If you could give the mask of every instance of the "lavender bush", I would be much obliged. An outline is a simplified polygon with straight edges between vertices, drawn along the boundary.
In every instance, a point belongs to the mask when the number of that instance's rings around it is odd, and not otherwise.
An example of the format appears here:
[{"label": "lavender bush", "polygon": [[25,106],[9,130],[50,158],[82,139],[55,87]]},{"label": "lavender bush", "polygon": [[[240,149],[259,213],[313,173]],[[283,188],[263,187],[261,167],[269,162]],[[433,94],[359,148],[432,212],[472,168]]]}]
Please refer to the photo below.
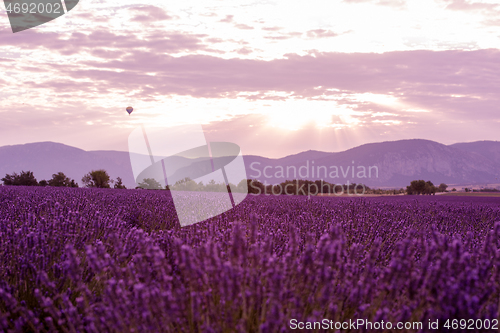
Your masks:
[{"label": "lavender bush", "polygon": [[465,198],[443,199],[417,199],[413,197],[386,199],[358,199],[251,196],[233,210],[210,220],[180,229],[168,191],[16,187],[0,187],[0,328],[6,332],[284,332],[290,330],[288,323],[293,318],[303,321],[366,319],[374,321],[419,321],[455,319],[499,319],[500,207],[498,203],[465,202]]}]

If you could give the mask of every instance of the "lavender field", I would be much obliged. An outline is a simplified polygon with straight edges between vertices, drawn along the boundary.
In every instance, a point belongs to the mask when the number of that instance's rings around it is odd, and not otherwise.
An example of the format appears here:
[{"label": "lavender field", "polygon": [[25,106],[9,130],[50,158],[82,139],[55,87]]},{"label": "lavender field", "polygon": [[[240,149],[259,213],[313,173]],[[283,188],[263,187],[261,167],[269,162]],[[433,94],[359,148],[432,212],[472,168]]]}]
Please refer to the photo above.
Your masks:
[{"label": "lavender field", "polygon": [[[0,329],[8,332],[290,332],[289,320],[320,321],[324,318],[339,322],[360,319],[399,322],[439,320],[439,333],[449,330],[441,326],[448,319],[481,319],[498,320],[500,299],[500,200],[493,198],[450,198],[405,196],[396,198],[316,198],[276,196],[250,196],[235,209],[208,221],[180,229],[169,193],[164,191],[23,187],[2,186],[0,190]],[[459,328],[450,331],[485,332],[484,328]],[[385,329],[376,332],[415,332],[411,330]],[[364,330],[345,329],[341,332],[356,332]]]}]

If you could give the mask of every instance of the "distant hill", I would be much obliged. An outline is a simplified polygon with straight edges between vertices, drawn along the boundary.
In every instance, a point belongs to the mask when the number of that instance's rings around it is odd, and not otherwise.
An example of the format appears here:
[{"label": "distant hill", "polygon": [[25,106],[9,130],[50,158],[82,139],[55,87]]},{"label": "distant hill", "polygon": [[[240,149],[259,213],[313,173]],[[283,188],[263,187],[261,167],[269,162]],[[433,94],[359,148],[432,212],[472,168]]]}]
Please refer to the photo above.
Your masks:
[{"label": "distant hill", "polygon": [[102,169],[107,170],[109,175],[115,179],[120,176],[127,187],[136,187],[131,169],[129,156],[127,152],[111,151],[88,151],[58,143],[50,142],[40,142],[20,145],[13,145],[0,147],[0,178],[10,173],[30,170],[34,172],[35,177],[39,180],[52,178],[52,174],[61,171],[81,185],[81,180],[83,176],[91,170]]},{"label": "distant hill", "polygon": [[500,164],[500,141],[479,141],[477,142],[463,143],[459,143],[451,145],[451,147],[457,148],[465,151],[472,152],[479,154],[495,163]]},{"label": "distant hill", "polygon": [[[500,173],[500,142],[492,141],[484,141],[454,144],[449,146],[427,140],[415,139],[366,144],[341,152],[331,153],[311,150],[277,159],[272,159],[254,155],[244,156],[248,177],[265,181],[269,184],[296,178],[315,180],[322,178],[329,182],[343,184],[348,181],[352,183],[361,183],[376,187],[388,186],[403,187],[409,184],[411,180],[419,179],[430,180],[437,184],[444,182],[450,184],[470,184],[499,183]],[[41,142],[0,147],[0,176],[23,170],[33,171],[38,180],[51,178],[52,174],[61,171],[81,184],[82,176],[92,170],[105,168],[113,179],[120,176],[127,187],[132,189],[136,186],[133,176],[128,152],[112,151],[87,151],[55,142]],[[204,162],[195,160],[185,162],[195,168]]]},{"label": "distant hill", "polygon": [[[324,178],[328,182],[344,184],[348,181],[352,183],[361,183],[371,186],[385,186],[402,187],[408,185],[412,180],[419,179],[430,180],[435,183],[462,184],[498,183],[500,167],[500,161],[484,156],[485,149],[481,143],[476,146],[478,153],[471,149],[461,149],[427,140],[416,139],[366,144],[343,152],[331,153],[318,158],[286,161],[287,157],[269,161],[257,156],[248,156],[245,161],[247,166],[247,171],[250,176],[261,173],[259,180],[274,183],[293,178],[293,166],[297,171],[302,166],[305,175],[307,161],[309,161],[309,174],[308,179]],[[274,174],[279,175],[280,166],[288,168],[290,172],[283,177],[266,177],[263,173],[264,166],[272,166],[272,169],[268,168],[267,175]],[[319,169],[321,177],[318,177],[318,167],[325,167],[328,171],[326,178],[324,168]],[[332,177],[331,171],[338,169],[338,177]],[[352,169],[354,165],[355,175],[352,178]],[[315,172],[312,176],[312,165],[314,165]],[[485,142],[484,146],[488,146],[489,142]],[[372,172],[370,177],[369,171],[371,167]],[[364,176],[362,170],[366,171]],[[378,177],[376,173],[378,169]]]}]

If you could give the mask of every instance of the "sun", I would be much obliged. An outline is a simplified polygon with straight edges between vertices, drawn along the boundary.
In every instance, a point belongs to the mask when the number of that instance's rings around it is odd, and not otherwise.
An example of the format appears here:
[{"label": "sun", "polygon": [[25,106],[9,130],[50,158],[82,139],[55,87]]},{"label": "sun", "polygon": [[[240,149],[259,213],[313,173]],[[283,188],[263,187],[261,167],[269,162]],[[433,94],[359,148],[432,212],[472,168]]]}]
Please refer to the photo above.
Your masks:
[{"label": "sun", "polygon": [[278,128],[291,131],[295,131],[307,126],[313,126],[318,128],[331,127],[333,116],[344,115],[346,111],[338,107],[337,103],[330,101],[315,101],[289,100],[291,101],[273,103],[267,109],[265,113],[268,118],[268,125],[272,127]]}]

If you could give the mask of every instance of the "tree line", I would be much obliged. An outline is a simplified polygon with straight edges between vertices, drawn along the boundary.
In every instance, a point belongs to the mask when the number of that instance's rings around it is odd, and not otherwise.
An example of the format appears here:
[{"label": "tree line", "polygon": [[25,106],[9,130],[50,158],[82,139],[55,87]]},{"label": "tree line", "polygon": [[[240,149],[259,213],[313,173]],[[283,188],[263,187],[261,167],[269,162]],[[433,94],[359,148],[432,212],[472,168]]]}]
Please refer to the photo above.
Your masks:
[{"label": "tree line", "polygon": [[341,193],[350,194],[365,194],[373,189],[363,184],[350,183],[346,184],[334,184],[321,180],[312,181],[310,180],[301,180],[297,179],[291,180],[287,180],[281,183],[272,185],[264,184],[257,180],[246,180],[248,189],[248,193],[253,194],[284,195],[305,195],[307,196],[321,194],[337,194]]},{"label": "tree line", "polygon": [[213,180],[209,181],[206,185],[202,182],[197,182],[187,177],[171,185],[167,185],[164,187],[156,180],[152,178],[145,178],[142,182],[138,183],[137,189],[160,190],[188,191],[213,192],[226,192],[224,191],[233,192],[244,192],[246,180],[242,180],[237,186],[231,183],[228,186],[224,183],[218,183]]},{"label": "tree line", "polygon": [[[75,180],[68,177],[62,172],[60,172],[53,174],[51,179],[37,181],[32,171],[21,171],[20,175],[15,172],[11,174],[6,174],[6,176],[1,179],[3,185],[18,186],[42,186],[65,187],[79,187]],[[111,184],[114,184],[114,189],[126,189],[120,177],[117,177],[116,181],[112,180],[106,171],[102,169],[98,170],[93,170],[83,176],[82,180],[83,186],[91,188],[111,188]]]},{"label": "tree line", "polygon": [[407,194],[410,195],[435,195],[436,192],[445,192],[448,186],[446,184],[442,183],[438,186],[437,187],[430,181],[419,180],[415,180],[411,182],[411,183],[407,188]]},{"label": "tree line", "polygon": [[[322,180],[311,181],[307,180],[288,180],[279,184],[270,185],[264,184],[257,180],[245,179],[236,185],[232,184],[218,183],[212,180],[206,184],[187,178],[178,181],[173,185],[162,186],[159,182],[152,178],[147,178],[138,184],[137,189],[188,191],[219,192],[244,192],[246,187],[249,194],[296,195],[336,194],[340,193],[355,194],[399,194],[418,195],[433,195],[437,192],[445,192],[448,186],[443,183],[436,187],[431,181],[415,180],[404,190],[382,190],[370,189],[367,185],[353,183],[342,185],[329,183]],[[19,174],[15,173],[7,174],[1,180],[4,185],[19,186],[42,186],[65,187],[80,187],[74,180],[69,178],[62,172],[54,173],[51,179],[38,181],[32,171],[23,171]],[[91,171],[82,177],[83,186],[90,188],[111,188],[111,184],[116,189],[126,189],[121,177],[117,177],[116,181],[111,178],[105,169]]]}]

